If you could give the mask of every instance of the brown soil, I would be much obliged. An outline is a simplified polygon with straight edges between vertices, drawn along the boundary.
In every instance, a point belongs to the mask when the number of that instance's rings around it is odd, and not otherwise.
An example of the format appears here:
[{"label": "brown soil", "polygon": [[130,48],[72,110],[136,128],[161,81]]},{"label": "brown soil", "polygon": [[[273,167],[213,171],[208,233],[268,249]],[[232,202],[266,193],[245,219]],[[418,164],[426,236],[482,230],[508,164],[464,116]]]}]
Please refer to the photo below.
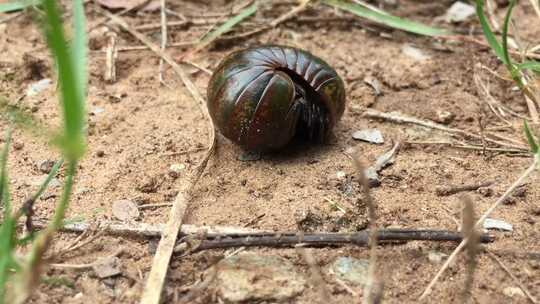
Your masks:
[{"label": "brown soil", "polygon": [[[185,222],[190,224],[244,226],[273,231],[308,229],[323,231],[352,231],[367,227],[365,200],[359,188],[354,166],[348,154],[352,148],[359,150],[366,164],[391,147],[391,141],[404,140],[420,133],[424,140],[436,140],[444,135],[415,127],[361,118],[365,107],[387,112],[397,111],[419,118],[437,120],[437,111],[447,111],[456,116],[448,126],[479,132],[478,118],[488,128],[501,125],[501,121],[491,112],[472,80],[476,64],[480,63],[505,76],[504,68],[487,48],[475,44],[439,41],[378,27],[360,20],[356,22],[286,23],[273,30],[245,40],[223,43],[199,53],[192,61],[212,70],[222,57],[233,50],[266,43],[286,44],[306,49],[329,62],[346,81],[348,106],[331,143],[320,146],[297,144],[278,154],[264,156],[261,160],[248,162],[237,160],[242,151],[220,136],[218,152],[197,185]],[[208,136],[205,120],[184,86],[169,68],[164,75],[169,88],[160,85],[158,79],[158,58],[148,51],[120,52],[118,60],[118,82],[109,85],[103,80],[106,38],[99,30],[91,35],[88,151],[80,165],[68,218],[83,218],[87,221],[114,220],[110,207],[115,200],[130,199],[140,204],[172,202],[183,179],[187,178],[203,155]],[[488,208],[532,161],[528,157],[455,149],[439,145],[404,145],[393,164],[382,172],[382,184],[371,191],[378,206],[378,227],[408,228],[459,229],[452,217],[459,218],[459,195],[440,197],[434,192],[437,186],[493,182],[491,197],[470,191],[478,214]],[[115,236],[102,236],[81,249],[71,252],[56,263],[90,263],[123,247],[123,276],[101,281],[90,271],[49,269],[46,276],[64,279],[72,284],[42,284],[32,299],[37,303],[137,303],[145,282],[139,278],[148,274],[157,240]],[[14,102],[22,95],[29,84],[46,77],[53,78],[52,64],[39,29],[28,14],[0,25],[0,89],[4,97]],[[456,245],[420,242],[378,248],[378,273],[384,282],[385,303],[414,302],[441,265],[428,260],[429,251],[452,252]],[[534,186],[539,179],[534,176],[510,202],[499,207],[492,216],[514,224],[514,232],[494,232],[496,239],[489,249],[522,252],[540,252],[540,190]],[[12,193],[15,201],[21,202],[36,190],[35,180],[44,174],[38,169],[41,161],[59,159],[59,153],[27,133],[16,131],[9,161]],[[526,297],[503,295],[503,289],[517,284],[486,255],[480,255],[473,291],[475,303],[527,303]],[[215,250],[172,259],[165,297],[172,302],[183,293],[182,287],[192,284],[224,251]],[[461,255],[443,276],[430,297],[430,302],[459,303],[465,275],[465,257]],[[504,255],[500,258],[536,297],[540,297],[540,261]],[[54,85],[39,95],[24,98],[20,103],[40,119],[54,126],[60,121]],[[480,74],[490,82],[491,95],[521,115],[528,115],[523,96],[507,82],[481,69]],[[433,4],[428,1],[409,1],[390,11],[401,16],[430,23],[448,8],[442,3]],[[537,43],[540,36],[540,21],[526,0],[514,11],[521,39]],[[312,250],[317,261],[323,267],[339,256],[369,258],[366,248],[343,247]],[[354,131],[370,127],[382,130],[387,143],[379,146],[356,141],[350,136]],[[47,192],[36,208],[36,218],[50,218],[61,191],[59,187]],[[207,5],[175,1],[170,8],[192,14],[221,11],[218,3]],[[292,249],[247,249],[262,254],[277,254],[288,258],[309,274],[305,261]],[[359,302],[328,276],[326,282],[335,303]],[[140,222],[165,223],[169,213],[167,207],[142,210]],[[189,41],[200,36],[205,29],[192,28],[171,29],[170,41]],[[520,118],[508,117],[514,128],[496,132],[524,143]],[[138,13],[125,18],[132,24],[159,23],[159,13]],[[412,44],[431,58],[417,62],[402,52],[403,44]],[[294,303],[314,303],[320,295],[311,285]],[[209,75],[190,68],[199,90],[205,93]],[[77,235],[64,233],[55,238],[54,249],[60,249],[71,243]],[[384,95],[377,97],[364,81],[366,77],[379,79]],[[302,16],[333,16],[329,7],[306,11]],[[453,26],[455,30],[480,32],[477,21]],[[169,176],[169,166],[182,163],[187,167],[177,179]],[[121,32],[119,43],[124,46],[140,44],[127,34]],[[354,215],[344,216],[333,210],[329,200],[337,203]],[[216,301],[210,294],[198,300],[203,303]],[[99,20],[101,16],[91,11],[88,22]],[[178,56],[190,48],[176,49],[169,51]],[[343,179],[336,176],[338,170],[347,173]],[[202,150],[185,154],[174,152]],[[2,120],[0,130],[8,126]]]}]

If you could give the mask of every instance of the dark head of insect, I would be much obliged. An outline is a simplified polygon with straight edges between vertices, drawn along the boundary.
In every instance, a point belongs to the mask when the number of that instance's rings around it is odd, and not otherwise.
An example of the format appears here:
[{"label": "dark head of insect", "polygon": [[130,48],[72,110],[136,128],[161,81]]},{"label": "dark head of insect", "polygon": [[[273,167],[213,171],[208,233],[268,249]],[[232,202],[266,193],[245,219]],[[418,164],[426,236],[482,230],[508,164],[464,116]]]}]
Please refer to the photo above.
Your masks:
[{"label": "dark head of insect", "polygon": [[223,135],[246,150],[255,151],[277,150],[288,144],[293,138],[298,137],[317,142],[321,142],[327,139],[333,128],[344,112],[345,104],[345,94],[343,81],[325,61],[305,51],[290,47],[278,46],[262,46],[234,52],[224,58],[215,71],[209,83],[207,92],[209,112],[214,124]]}]

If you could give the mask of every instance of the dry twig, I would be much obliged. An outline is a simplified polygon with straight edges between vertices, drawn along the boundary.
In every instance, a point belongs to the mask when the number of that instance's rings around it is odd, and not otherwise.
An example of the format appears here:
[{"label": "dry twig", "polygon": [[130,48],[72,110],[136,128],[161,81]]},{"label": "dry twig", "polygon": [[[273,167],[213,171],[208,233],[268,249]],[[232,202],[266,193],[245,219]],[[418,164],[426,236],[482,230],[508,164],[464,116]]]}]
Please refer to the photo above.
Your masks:
[{"label": "dry twig", "polygon": [[[363,303],[367,304],[374,303],[374,283],[378,281],[375,277],[376,264],[377,260],[376,253],[378,237],[376,218],[376,206],[370,192],[370,184],[365,173],[365,168],[357,156],[353,158],[354,164],[357,170],[368,209],[369,226],[369,238],[370,256],[367,281],[364,290]],[[396,150],[399,145],[398,142],[392,150]]]},{"label": "dry twig", "polygon": [[538,304],[538,302],[525,286],[510,270],[497,256],[490,251],[486,251],[489,257],[497,263],[504,272],[508,274],[515,283],[524,293],[530,302],[534,304]]},{"label": "dry twig", "polygon": [[191,190],[202,174],[210,158],[214,151],[216,140],[214,127],[210,120],[205,104],[204,99],[193,82],[181,67],[167,54],[159,49],[159,47],[152,43],[148,37],[133,29],[121,18],[111,14],[107,11],[101,10],[113,22],[121,27],[146,45],[162,58],[166,62],[170,65],[180,78],[192,96],[197,102],[199,108],[206,118],[209,126],[210,134],[210,144],[207,152],[199,164],[191,178],[180,187],[180,190],[173,204],[169,218],[163,233],[154,258],[151,271],[148,278],[145,290],[141,302],[143,304],[158,304],[161,297],[161,292],[164,284],[169,263],[188,203],[190,199],[190,194]]},{"label": "dry twig", "polygon": [[[137,223],[115,222],[101,222],[95,225],[84,222],[73,223],[65,224],[61,230],[67,232],[103,231],[105,233],[119,235],[127,235],[151,237],[160,237],[164,230],[164,224],[158,224]],[[182,224],[179,233],[181,235],[194,235],[205,234],[210,236],[223,234],[230,235],[248,234],[255,233],[264,233],[264,231],[249,228],[229,226],[201,226],[186,224]],[[40,220],[34,221],[34,227],[38,229],[44,229],[46,226],[46,221]]]},{"label": "dry twig", "polygon": [[326,303],[332,303],[329,291],[319,266],[318,266],[316,261],[312,253],[306,249],[301,247],[297,247],[296,249],[300,256],[302,257],[309,267],[311,274],[310,278],[314,286],[321,296],[321,302]]},{"label": "dry twig", "polygon": [[474,224],[475,220],[474,208],[472,200],[469,196],[463,196],[462,199],[464,205],[462,221],[462,230],[464,234],[464,237],[470,239],[467,246],[467,264],[466,277],[464,285],[464,289],[462,295],[462,303],[467,303],[468,300],[472,295],[471,291],[473,286],[474,279],[474,275],[477,265],[476,258],[478,251],[478,243],[479,235],[476,231]]},{"label": "dry twig", "polygon": [[[47,265],[54,268],[70,269],[72,269],[85,270],[91,268],[98,264],[99,264],[100,260],[94,261],[96,262],[85,264],[67,264],[61,263],[63,264],[57,263],[53,263]],[[112,254],[106,257],[107,258],[112,258],[117,257],[123,253],[124,249],[123,248],[119,248]]]},{"label": "dry twig", "polygon": [[173,204],[171,203],[157,203],[153,204],[147,204],[139,205],[138,208],[139,210],[148,209],[163,207],[172,207]]},{"label": "dry twig", "polygon": [[[482,93],[488,98],[482,99],[487,105],[490,109],[495,115],[498,118],[508,126],[513,126],[504,116],[505,116],[502,105],[491,95],[489,88],[484,82],[477,71],[478,70],[475,65],[475,70],[473,74],[473,79],[480,97]],[[513,110],[511,113],[514,114]]]},{"label": "dry twig", "polygon": [[[480,218],[475,224],[475,229],[480,228],[486,218],[503,202],[507,199],[516,188],[520,186],[527,177],[537,168],[539,159],[535,156],[532,163],[518,178],[505,192]],[[459,253],[467,244],[469,242],[469,238],[464,238],[458,246],[452,253],[445,262],[432,280],[428,285],[420,296],[420,300],[424,299],[429,293],[440,277]]]},{"label": "dry twig", "polygon": [[117,52],[118,54],[116,42],[117,36],[114,31],[108,31],[106,35],[108,38],[108,43],[106,51],[106,69],[104,77],[105,81],[112,83],[116,82],[116,66]]},{"label": "dry twig", "polygon": [[[392,112],[388,113],[375,110],[371,109],[367,109],[363,114],[364,117],[381,119],[397,123],[407,123],[414,124],[429,128],[434,129],[448,133],[465,137],[473,138],[478,140],[482,140],[482,136],[466,131],[460,129],[447,127],[441,124],[430,121],[404,115],[398,112]],[[485,138],[486,142],[494,144],[498,146],[507,147],[519,150],[526,151],[530,150],[527,147],[510,143],[501,142],[490,138]]]},{"label": "dry twig", "polygon": [[[308,233],[290,232],[226,234],[212,234],[207,233],[202,235],[186,238],[185,242],[179,241],[174,252],[183,253],[188,252],[192,253],[205,250],[241,247],[273,247],[277,248],[288,247],[294,247],[298,245],[318,247],[329,246],[341,246],[346,245],[367,246],[369,242],[369,230],[350,233]],[[444,230],[422,230],[400,229],[379,229],[376,236],[379,243],[386,243],[410,241],[456,242],[459,242],[463,240],[461,233]],[[489,242],[493,241],[493,237],[486,235],[481,235],[481,242]]]},{"label": "dry twig", "polygon": [[[125,8],[121,11],[115,15],[119,17],[139,8],[147,4],[150,0],[138,0],[140,1],[135,1],[129,6]],[[89,28],[88,32],[90,32],[102,25],[108,22],[110,18],[106,17],[104,18],[89,24],[88,28]],[[95,4],[99,6],[100,4],[96,1],[95,0]]]},{"label": "dry twig", "polygon": [[441,196],[448,196],[462,192],[468,191],[472,191],[476,190],[480,188],[491,186],[493,183],[492,181],[487,181],[489,182],[484,182],[476,184],[464,185],[453,186],[451,185],[447,185],[439,187],[436,187],[435,190],[436,195]]},{"label": "dry twig", "polygon": [[[161,52],[165,52],[166,47],[167,43],[167,27],[166,6],[166,0],[160,0],[161,8]],[[163,68],[164,70],[163,64],[164,62],[162,57],[161,56],[159,63],[159,76],[158,76],[160,84],[165,84],[163,77]]]},{"label": "dry twig", "polygon": [[405,144],[418,145],[446,145],[452,148],[468,150],[484,151],[488,151],[504,153],[521,154],[529,156],[531,155],[528,152],[520,149],[500,148],[484,147],[476,145],[466,144],[457,142],[443,141],[406,141]]},{"label": "dry twig", "polygon": [[84,241],[81,241],[84,236],[89,232],[92,230],[85,230],[80,236],[76,238],[76,240],[71,243],[71,244],[60,250],[50,254],[45,258],[48,259],[57,259],[69,252],[71,252],[83,247],[91,243],[96,240],[101,236],[103,235],[105,231],[101,230],[102,231],[98,231],[92,235],[87,237]]},{"label": "dry twig", "polygon": [[531,0],[530,0],[531,4],[533,7],[535,11],[539,18],[540,18],[540,3],[537,2],[539,1]]}]

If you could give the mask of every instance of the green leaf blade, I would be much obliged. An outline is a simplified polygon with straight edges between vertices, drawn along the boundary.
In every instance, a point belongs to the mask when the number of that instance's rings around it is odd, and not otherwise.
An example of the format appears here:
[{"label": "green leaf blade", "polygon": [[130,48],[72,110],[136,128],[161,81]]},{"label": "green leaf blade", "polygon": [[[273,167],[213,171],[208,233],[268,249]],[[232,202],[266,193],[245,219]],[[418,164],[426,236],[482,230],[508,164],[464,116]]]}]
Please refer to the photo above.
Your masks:
[{"label": "green leaf blade", "polygon": [[64,127],[64,137],[61,144],[68,159],[79,159],[84,154],[85,144],[83,129],[84,125],[84,102],[82,88],[78,83],[83,80],[79,78],[78,73],[74,63],[75,61],[72,57],[73,53],[68,50],[67,45],[67,41],[64,34],[61,17],[55,0],[43,0],[43,6],[46,14],[46,33],[47,41],[58,67],[58,75],[61,91],[61,106],[63,111]]},{"label": "green leaf blade", "polygon": [[0,199],[2,208],[4,213],[0,225],[0,301],[4,300],[6,296],[6,290],[7,282],[13,266],[13,254],[16,244],[16,240],[15,236],[16,230],[16,222],[13,218],[11,212],[11,206],[8,185],[7,162],[8,155],[11,138],[11,129],[8,129],[5,143],[0,155]]},{"label": "green leaf blade", "polygon": [[25,9],[25,8],[39,4],[39,0],[28,1],[22,0],[24,1],[13,1],[5,3],[1,3],[0,6],[0,13],[8,13]]},{"label": "green leaf blade", "polygon": [[531,149],[531,152],[536,155],[537,153],[538,155],[539,147],[539,146],[531,132],[526,120],[524,122],[524,129],[527,140]]},{"label": "green leaf blade", "polygon": [[476,12],[484,34],[488,43],[495,53],[498,58],[506,65],[508,65],[507,61],[506,61],[503,49],[501,45],[498,41],[490,26],[484,13],[483,4],[483,0],[476,0]]},{"label": "green leaf blade", "polygon": [[349,12],[372,21],[394,28],[417,34],[428,36],[443,36],[452,34],[450,31],[425,25],[425,24],[404,19],[386,13],[353,3],[341,0],[323,0],[322,2],[326,4]]},{"label": "green leaf blade", "polygon": [[515,71],[515,68],[512,63],[508,52],[508,28],[511,15],[513,8],[515,4],[515,0],[511,0],[505,16],[502,32],[502,50],[504,59],[503,61],[507,66],[510,72],[514,75]]},{"label": "green leaf blade", "polygon": [[527,69],[535,72],[540,72],[540,62],[536,61],[524,61],[526,62],[518,63],[517,62],[516,67],[521,70]]},{"label": "green leaf blade", "polygon": [[247,18],[253,15],[257,11],[258,7],[257,2],[255,3],[239,12],[239,13],[228,20],[221,25],[213,31],[200,40],[200,41],[195,48],[195,50],[200,50],[208,45],[220,36]]},{"label": "green leaf blade", "polygon": [[85,19],[84,4],[82,0],[73,0],[73,23],[74,35],[72,45],[72,52],[73,64],[78,85],[80,89],[80,100],[84,100],[85,96],[87,79],[87,36],[85,28]]}]

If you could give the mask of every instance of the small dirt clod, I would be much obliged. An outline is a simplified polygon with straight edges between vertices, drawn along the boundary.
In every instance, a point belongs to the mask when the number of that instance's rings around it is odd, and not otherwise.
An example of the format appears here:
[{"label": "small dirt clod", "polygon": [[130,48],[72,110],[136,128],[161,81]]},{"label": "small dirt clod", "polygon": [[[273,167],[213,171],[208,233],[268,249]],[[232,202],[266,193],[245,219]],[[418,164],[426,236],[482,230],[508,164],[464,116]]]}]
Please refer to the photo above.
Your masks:
[{"label": "small dirt clod", "polygon": [[55,161],[51,160],[44,160],[40,162],[39,161],[38,167],[39,171],[46,174],[50,173],[55,163]]},{"label": "small dirt clod", "polygon": [[119,200],[112,203],[112,212],[115,217],[120,220],[127,222],[135,220],[139,218],[140,214],[139,210],[137,206],[133,201],[129,200]]}]

